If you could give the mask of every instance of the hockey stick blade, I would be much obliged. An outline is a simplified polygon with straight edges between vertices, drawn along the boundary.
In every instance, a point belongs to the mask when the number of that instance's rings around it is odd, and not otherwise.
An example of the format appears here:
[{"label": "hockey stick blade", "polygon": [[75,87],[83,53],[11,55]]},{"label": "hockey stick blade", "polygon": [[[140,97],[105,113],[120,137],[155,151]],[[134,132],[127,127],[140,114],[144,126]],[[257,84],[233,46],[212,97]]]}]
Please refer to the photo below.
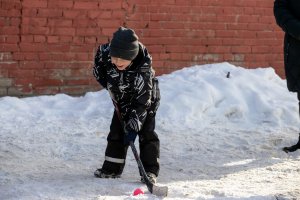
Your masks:
[{"label": "hockey stick blade", "polygon": [[152,183],[150,181],[147,175],[146,174],[145,170],[137,152],[137,151],[133,142],[132,141],[128,144],[130,144],[131,148],[138,165],[139,171],[140,169],[141,174],[143,177],[146,185],[150,193],[155,194],[153,195],[159,196],[166,197],[168,193],[168,187],[164,186],[162,187],[156,186]]},{"label": "hockey stick blade", "polygon": [[166,197],[168,194],[168,187],[166,186],[157,186],[150,182],[149,177],[148,179],[147,175],[142,173],[142,175],[145,181],[145,183],[150,193],[152,193],[152,194],[157,196]]},{"label": "hockey stick blade", "polygon": [[168,194],[168,187],[166,186],[161,186],[161,187],[153,185],[152,191],[152,195],[153,194],[157,196],[159,196],[166,197]]}]

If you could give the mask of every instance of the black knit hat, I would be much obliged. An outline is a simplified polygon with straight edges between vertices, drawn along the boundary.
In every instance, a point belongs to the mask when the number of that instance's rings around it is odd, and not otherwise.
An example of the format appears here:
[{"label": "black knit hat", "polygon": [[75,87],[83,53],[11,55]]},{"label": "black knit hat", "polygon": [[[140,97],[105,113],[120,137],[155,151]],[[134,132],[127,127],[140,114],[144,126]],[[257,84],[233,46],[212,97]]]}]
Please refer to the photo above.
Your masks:
[{"label": "black knit hat", "polygon": [[112,57],[116,57],[121,58],[127,60],[133,60],[137,55],[139,50],[139,46],[138,37],[132,29],[122,27],[118,27],[120,28],[113,34],[113,37],[110,43],[110,54]]}]

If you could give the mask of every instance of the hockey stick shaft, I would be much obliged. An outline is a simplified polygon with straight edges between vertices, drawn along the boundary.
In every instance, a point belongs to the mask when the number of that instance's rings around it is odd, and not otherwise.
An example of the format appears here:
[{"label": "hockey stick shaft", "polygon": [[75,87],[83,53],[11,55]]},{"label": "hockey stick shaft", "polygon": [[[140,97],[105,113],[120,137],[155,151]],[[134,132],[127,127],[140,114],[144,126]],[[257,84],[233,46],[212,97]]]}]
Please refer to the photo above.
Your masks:
[{"label": "hockey stick shaft", "polygon": [[[138,166],[140,172],[150,193],[151,193],[158,196],[167,196],[168,192],[168,187],[165,186],[161,187],[156,186],[152,183],[150,181],[146,173],[143,165],[140,158],[136,148],[132,140],[131,142],[130,140],[129,144],[131,148]],[[116,110],[116,112],[121,123],[123,126],[123,121],[118,107],[116,103],[113,101],[114,106]]]},{"label": "hockey stick shaft", "polygon": [[153,184],[150,182],[148,177],[146,173],[142,163],[135,146],[133,142],[131,140],[130,143],[129,143],[133,153],[136,161],[138,165],[139,170],[145,181],[145,183],[148,189],[152,194],[153,192]]}]

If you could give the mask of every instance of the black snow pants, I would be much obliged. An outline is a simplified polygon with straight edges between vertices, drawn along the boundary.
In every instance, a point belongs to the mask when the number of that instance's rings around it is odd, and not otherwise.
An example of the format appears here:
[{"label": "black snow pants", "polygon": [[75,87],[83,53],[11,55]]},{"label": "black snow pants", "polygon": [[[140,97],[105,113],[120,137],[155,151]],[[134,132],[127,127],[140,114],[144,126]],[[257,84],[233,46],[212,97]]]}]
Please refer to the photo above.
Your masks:
[{"label": "black snow pants", "polygon": [[[124,145],[124,132],[116,111],[115,110],[112,120],[109,134],[107,138],[107,145],[105,153],[105,160],[103,164],[102,169],[109,172],[113,172],[117,174],[122,174],[125,164],[126,156],[128,148],[128,145]],[[156,174],[157,177],[159,173],[159,166],[160,142],[158,137],[154,130],[155,128],[155,116],[148,115],[146,119],[142,129],[138,134],[139,139],[140,157],[146,172],[150,172]]]}]

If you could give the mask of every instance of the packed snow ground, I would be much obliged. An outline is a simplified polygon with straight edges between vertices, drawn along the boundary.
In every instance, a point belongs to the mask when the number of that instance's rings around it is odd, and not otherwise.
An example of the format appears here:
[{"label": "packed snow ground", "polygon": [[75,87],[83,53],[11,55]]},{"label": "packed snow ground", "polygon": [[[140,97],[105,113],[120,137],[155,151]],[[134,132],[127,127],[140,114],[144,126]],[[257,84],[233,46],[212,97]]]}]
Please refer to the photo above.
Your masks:
[{"label": "packed snow ground", "polygon": [[[272,68],[256,69],[246,69],[226,63],[215,64],[190,67],[159,77],[162,100],[157,116],[157,131],[161,140],[161,169],[157,184],[169,186],[169,196],[164,199],[180,200],[184,199],[243,200],[253,199],[257,200],[300,199],[300,151],[288,154],[281,151],[281,147],[292,145],[297,141],[300,122],[298,114],[298,104],[296,94],[289,93],[286,87],[286,82],[278,77]],[[129,150],[125,169],[121,179],[98,179],[93,177],[94,170],[102,165],[113,107],[107,92],[103,90],[99,92],[91,92],[82,97],[71,97],[63,94],[26,98],[4,97],[0,98],[0,200],[56,200],[79,199],[83,200],[146,199],[161,199],[150,194],[144,185],[139,182],[138,169],[131,151]],[[132,197],[133,190],[140,187],[146,192],[143,196]],[[225,78],[229,71],[231,77]]]}]

